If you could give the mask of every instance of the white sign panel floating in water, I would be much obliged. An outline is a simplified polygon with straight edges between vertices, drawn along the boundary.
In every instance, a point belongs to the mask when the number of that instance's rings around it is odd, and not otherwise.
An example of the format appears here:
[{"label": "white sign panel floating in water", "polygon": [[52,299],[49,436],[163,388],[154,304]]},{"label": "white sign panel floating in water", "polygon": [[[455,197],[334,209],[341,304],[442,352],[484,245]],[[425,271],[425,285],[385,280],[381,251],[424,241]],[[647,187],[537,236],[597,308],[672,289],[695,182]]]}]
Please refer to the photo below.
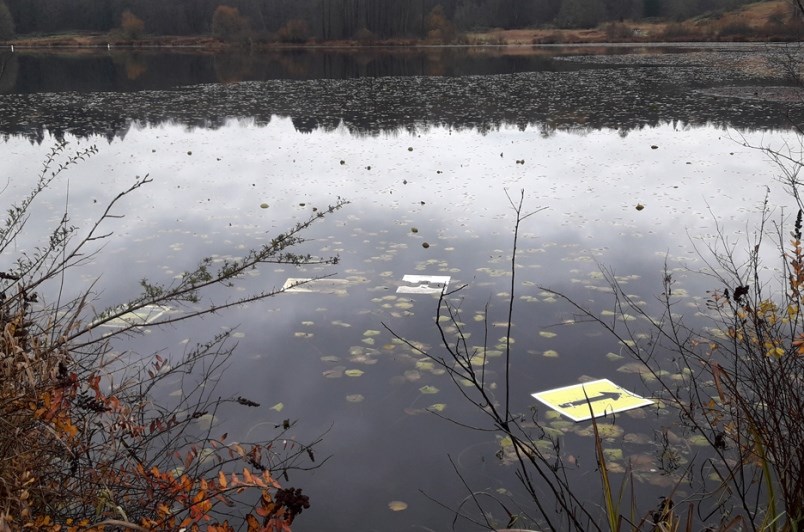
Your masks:
[{"label": "white sign panel floating in water", "polygon": [[307,278],[288,278],[283,285],[282,290],[291,293],[313,293],[336,294],[346,294],[346,288],[348,281],[344,279],[337,279],[325,278],[321,279]]},{"label": "white sign panel floating in water", "polygon": [[429,294],[440,293],[447,288],[451,276],[436,276],[414,275],[404,275],[403,282],[410,284],[397,287],[397,293],[418,294]]},{"label": "white sign panel floating in water", "polygon": [[101,324],[101,326],[108,327],[117,327],[121,328],[144,325],[152,323],[171,309],[168,307],[157,305],[146,305],[137,310],[125,313],[113,319]]}]

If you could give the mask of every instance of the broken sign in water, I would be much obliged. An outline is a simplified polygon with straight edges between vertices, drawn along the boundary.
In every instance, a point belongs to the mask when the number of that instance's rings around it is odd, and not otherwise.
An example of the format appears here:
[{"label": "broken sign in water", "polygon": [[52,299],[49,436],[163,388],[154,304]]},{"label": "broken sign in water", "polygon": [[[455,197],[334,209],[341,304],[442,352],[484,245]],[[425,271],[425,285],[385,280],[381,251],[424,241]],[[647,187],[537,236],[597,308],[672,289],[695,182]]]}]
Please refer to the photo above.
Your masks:
[{"label": "broken sign in water", "polygon": [[322,278],[288,278],[282,286],[282,291],[290,293],[313,293],[336,294],[347,294],[346,287],[348,281],[344,279]]},{"label": "broken sign in water", "polygon": [[[152,323],[171,309],[169,307],[158,305],[145,305],[139,309],[122,314],[115,318],[100,324],[100,326],[107,327],[128,327],[144,325]],[[101,317],[96,321],[102,321]],[[122,308],[116,310],[122,310]]]},{"label": "broken sign in water", "polygon": [[532,396],[544,404],[576,422],[588,420],[606,415],[651,405],[654,401],[635,394],[619,386],[607,379],[600,379],[594,381],[558,388],[532,394]]},{"label": "broken sign in water", "polygon": [[397,293],[420,294],[427,294],[440,293],[445,290],[450,280],[450,276],[437,276],[415,275],[404,275],[402,281],[410,284],[397,287]]}]

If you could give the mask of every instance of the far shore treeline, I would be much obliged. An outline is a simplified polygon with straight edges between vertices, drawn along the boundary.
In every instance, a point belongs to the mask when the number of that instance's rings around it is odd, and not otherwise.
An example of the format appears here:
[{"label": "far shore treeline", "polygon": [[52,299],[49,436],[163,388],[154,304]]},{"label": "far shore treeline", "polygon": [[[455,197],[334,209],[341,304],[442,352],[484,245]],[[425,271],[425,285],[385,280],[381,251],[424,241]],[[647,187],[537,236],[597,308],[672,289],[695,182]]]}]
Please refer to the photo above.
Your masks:
[{"label": "far shore treeline", "polygon": [[465,32],[496,28],[506,29],[536,27],[587,28],[609,21],[654,19],[658,17],[672,21],[734,9],[751,2],[747,0],[68,0],[0,0],[0,40],[15,36],[75,32],[121,32],[133,38],[143,34],[187,36],[215,34],[219,36],[248,33],[250,39],[297,41],[319,40],[432,38],[434,33],[443,38],[450,32]]}]

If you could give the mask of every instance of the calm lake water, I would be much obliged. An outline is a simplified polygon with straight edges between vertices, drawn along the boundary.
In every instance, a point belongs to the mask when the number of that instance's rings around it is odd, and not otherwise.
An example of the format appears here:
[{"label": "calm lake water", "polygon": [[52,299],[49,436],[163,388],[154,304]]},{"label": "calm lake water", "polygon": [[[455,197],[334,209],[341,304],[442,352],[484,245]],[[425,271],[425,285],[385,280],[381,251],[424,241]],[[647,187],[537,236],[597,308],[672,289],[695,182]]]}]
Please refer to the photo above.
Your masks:
[{"label": "calm lake water", "polygon": [[[484,421],[447,377],[392,337],[383,323],[405,338],[440,349],[435,325],[436,295],[396,293],[405,274],[451,276],[450,287],[467,286],[453,299],[461,308],[465,331],[480,344],[486,321],[492,347],[505,333],[514,215],[506,192],[516,199],[523,189],[525,211],[543,210],[522,223],[515,303],[512,396],[514,411],[528,414],[536,406],[539,419],[565,433],[563,451],[577,458],[576,480],[591,486],[590,498],[599,503],[593,444],[586,424],[552,420],[529,394],[589,378],[606,378],[648,397],[656,390],[629,367],[616,340],[589,324],[573,323],[573,310],[540,288],[560,290],[602,315],[615,305],[600,268],[610,269],[649,310],[656,303],[666,264],[677,281],[678,311],[693,317],[715,281],[696,273],[705,266],[696,252],[716,235],[716,224],[737,245],[753,234],[767,187],[777,215],[790,203],[777,179],[779,170],[752,146],[779,146],[796,140],[789,123],[802,123],[804,106],[779,97],[784,81],[773,76],[764,46],[629,48],[440,49],[214,55],[191,52],[135,51],[0,54],[1,198],[6,205],[27,192],[56,140],[66,140],[72,150],[96,144],[100,152],[63,175],[44,196],[17,251],[29,250],[67,208],[74,223],[85,227],[135,176],[149,174],[154,180],[115,209],[126,216],[109,224],[115,233],[91,264],[75,272],[68,286],[78,290],[97,277],[97,310],[138,295],[140,278],[167,282],[204,256],[235,257],[343,197],[351,203],[312,228],[302,251],[341,258],[338,265],[302,268],[269,266],[246,279],[236,290],[280,287],[289,278],[333,274],[335,291],[287,294],[187,325],[153,331],[123,348],[178,357],[187,345],[233,327],[239,345],[217,388],[222,395],[241,395],[262,405],[257,409],[233,408],[217,413],[215,430],[243,440],[270,438],[283,419],[297,420],[291,435],[304,442],[323,437],[316,456],[330,458],[315,471],[291,473],[290,483],[310,495],[312,507],[298,519],[295,530],[446,530],[469,494],[458,475],[472,488],[505,499],[520,492],[513,468],[495,457],[501,445],[495,433],[471,431],[442,418],[480,426]],[[682,457],[696,452],[672,417],[647,407],[616,418],[619,428],[604,446],[648,461],[638,476],[648,508],[673,480],[659,470],[657,431],[668,428]],[[498,380],[500,363],[491,361],[488,375]],[[493,517],[503,526],[506,518],[492,503]],[[407,503],[405,511],[391,511],[392,500]],[[457,530],[479,529],[467,521],[458,521]]]}]

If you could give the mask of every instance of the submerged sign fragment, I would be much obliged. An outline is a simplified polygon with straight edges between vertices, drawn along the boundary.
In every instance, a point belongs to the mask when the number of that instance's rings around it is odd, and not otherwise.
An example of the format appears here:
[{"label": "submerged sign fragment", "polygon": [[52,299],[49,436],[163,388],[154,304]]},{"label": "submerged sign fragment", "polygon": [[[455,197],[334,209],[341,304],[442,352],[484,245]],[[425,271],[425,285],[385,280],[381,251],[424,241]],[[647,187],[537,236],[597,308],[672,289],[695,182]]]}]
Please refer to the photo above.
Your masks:
[{"label": "submerged sign fragment", "polygon": [[155,321],[165,313],[171,310],[167,307],[158,305],[146,305],[136,311],[128,312],[99,325],[106,327],[117,327],[122,328],[149,324]]},{"label": "submerged sign fragment", "polygon": [[436,276],[414,275],[404,275],[402,281],[409,284],[398,287],[396,293],[421,294],[426,294],[441,293],[447,286],[450,280],[450,276]]},{"label": "submerged sign fragment", "polygon": [[607,379],[601,379],[584,383],[549,390],[532,394],[534,398],[576,422],[624,411],[654,404],[652,400],[641,397],[619,386]]},{"label": "submerged sign fragment", "polygon": [[345,294],[348,281],[344,279],[337,279],[325,278],[321,279],[309,278],[288,278],[282,287],[283,291],[291,293],[313,293],[336,294]]}]

